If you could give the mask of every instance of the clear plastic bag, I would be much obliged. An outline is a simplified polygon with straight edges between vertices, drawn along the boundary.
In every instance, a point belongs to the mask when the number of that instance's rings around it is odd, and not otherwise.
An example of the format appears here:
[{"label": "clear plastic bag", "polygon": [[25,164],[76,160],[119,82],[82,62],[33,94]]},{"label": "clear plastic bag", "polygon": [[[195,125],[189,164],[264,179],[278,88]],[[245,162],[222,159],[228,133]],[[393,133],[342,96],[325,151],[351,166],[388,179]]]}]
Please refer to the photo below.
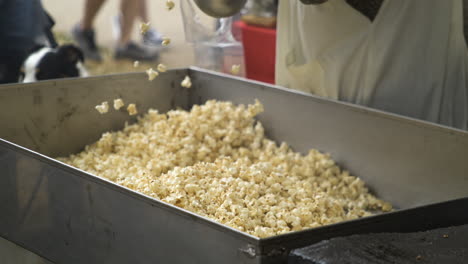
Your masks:
[{"label": "clear plastic bag", "polygon": [[[212,27],[201,22],[200,12],[191,0],[181,0],[181,10],[183,21],[186,41],[192,44],[195,55],[195,66],[224,73],[232,74],[232,65],[240,65],[240,70],[237,76],[245,76],[245,67],[243,49],[242,43],[237,41],[233,36],[232,31],[232,17],[218,19],[212,19]],[[215,27],[217,23],[219,26]]]}]

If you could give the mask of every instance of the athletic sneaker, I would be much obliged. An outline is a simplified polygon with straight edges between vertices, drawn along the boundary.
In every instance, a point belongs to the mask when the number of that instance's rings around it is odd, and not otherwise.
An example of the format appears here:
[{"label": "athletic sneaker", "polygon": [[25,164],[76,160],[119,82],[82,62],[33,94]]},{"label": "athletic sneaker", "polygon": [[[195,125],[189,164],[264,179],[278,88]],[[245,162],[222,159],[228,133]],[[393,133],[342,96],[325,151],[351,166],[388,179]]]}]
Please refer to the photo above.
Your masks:
[{"label": "athletic sneaker", "polygon": [[102,58],[99,51],[95,41],[95,34],[94,30],[82,30],[79,24],[77,24],[73,27],[72,31],[72,35],[77,44],[81,49],[86,59],[93,60],[98,62],[102,62]]},{"label": "athletic sneaker", "polygon": [[153,61],[157,59],[159,54],[155,51],[150,51],[138,45],[133,42],[131,42],[124,46],[118,46],[115,51],[115,56],[114,54],[115,59],[127,59],[132,60],[149,61]]},{"label": "athletic sneaker", "polygon": [[[161,34],[156,30],[154,28],[150,28],[142,37],[142,43],[147,46],[152,47],[156,47],[160,48],[163,47],[162,44],[163,38]],[[121,15],[118,15],[113,17],[111,21],[112,29],[112,33],[114,41],[118,42],[119,39],[121,35]]]},{"label": "athletic sneaker", "polygon": [[162,45],[163,37],[159,32],[154,29],[150,28],[142,37],[144,45],[153,46],[161,47]]}]

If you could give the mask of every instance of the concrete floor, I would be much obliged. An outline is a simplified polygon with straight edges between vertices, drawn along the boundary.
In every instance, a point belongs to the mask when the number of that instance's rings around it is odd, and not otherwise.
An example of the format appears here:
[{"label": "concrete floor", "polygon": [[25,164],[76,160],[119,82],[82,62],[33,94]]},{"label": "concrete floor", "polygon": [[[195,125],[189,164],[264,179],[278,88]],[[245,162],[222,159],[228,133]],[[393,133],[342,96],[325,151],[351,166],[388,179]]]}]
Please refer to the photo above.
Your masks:
[{"label": "concrete floor", "polygon": [[[147,1],[151,24],[155,26],[164,36],[170,37],[172,41],[168,50],[163,53],[160,61],[166,64],[169,68],[182,67],[188,66],[193,64],[193,49],[189,44],[185,42],[185,37],[179,2],[179,0],[174,0],[176,7],[170,11],[166,10],[164,0],[157,1]],[[85,0],[43,0],[43,5],[49,12],[56,21],[55,31],[64,32],[69,33],[73,25],[79,21],[82,15]],[[118,14],[120,1],[106,1],[97,17],[95,23],[98,45],[113,48],[114,42],[112,35],[111,20],[114,16]],[[134,40],[140,40],[138,29],[139,22],[137,22],[134,31]],[[204,22],[210,21],[209,17],[201,17]]]}]

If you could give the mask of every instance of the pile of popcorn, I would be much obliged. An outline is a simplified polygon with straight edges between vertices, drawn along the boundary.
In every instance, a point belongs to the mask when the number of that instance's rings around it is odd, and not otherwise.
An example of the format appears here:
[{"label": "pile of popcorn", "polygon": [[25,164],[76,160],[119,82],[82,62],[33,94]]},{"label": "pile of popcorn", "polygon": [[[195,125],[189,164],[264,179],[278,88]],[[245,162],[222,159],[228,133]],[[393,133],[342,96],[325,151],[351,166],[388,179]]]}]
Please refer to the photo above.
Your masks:
[{"label": "pile of popcorn", "polygon": [[378,199],[369,193],[363,181],[340,169],[328,155],[312,150],[306,155],[294,152],[284,142],[280,146],[265,137],[263,125],[254,118],[264,109],[258,101],[252,105],[235,105],[229,102],[212,101],[200,106],[195,104],[190,112],[175,109],[163,115],[152,109],[135,124],[128,125],[121,131],[103,134],[100,140],[89,146],[82,152],[60,160],[79,168],[165,202],[185,209],[261,238],[367,216],[376,211],[391,211],[391,205]]}]

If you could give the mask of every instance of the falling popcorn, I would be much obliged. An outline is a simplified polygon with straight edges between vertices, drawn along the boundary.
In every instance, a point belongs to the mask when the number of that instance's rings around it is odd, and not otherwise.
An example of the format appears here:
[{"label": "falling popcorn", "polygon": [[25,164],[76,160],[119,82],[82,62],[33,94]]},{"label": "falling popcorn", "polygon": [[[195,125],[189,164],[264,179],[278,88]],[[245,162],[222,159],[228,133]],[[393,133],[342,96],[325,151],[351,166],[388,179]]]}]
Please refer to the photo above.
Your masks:
[{"label": "falling popcorn", "polygon": [[163,64],[159,64],[157,67],[157,70],[160,72],[166,72],[167,71],[167,67]]},{"label": "falling popcorn", "polygon": [[240,71],[240,65],[232,65],[231,69],[231,73],[235,75],[238,75]]},{"label": "falling popcorn", "polygon": [[149,30],[150,26],[150,22],[146,22],[148,23],[141,23],[140,26],[140,32],[142,35],[147,34],[145,33]]},{"label": "falling popcorn", "polygon": [[134,61],[133,66],[135,68],[137,68],[139,65],[139,61]]},{"label": "falling popcorn", "polygon": [[118,110],[125,105],[122,99],[118,98],[120,99],[115,99],[114,102],[114,109],[117,110]]},{"label": "falling popcorn", "polygon": [[100,114],[104,114],[108,112],[109,108],[108,102],[106,101],[104,102],[103,102],[99,105],[95,106],[95,108]]},{"label": "falling popcorn", "polygon": [[192,85],[190,77],[187,75],[181,83],[181,86],[187,88],[191,88]]},{"label": "falling popcorn", "polygon": [[175,7],[175,3],[171,0],[167,0],[166,3],[166,8],[169,12],[171,10]]},{"label": "falling popcorn", "polygon": [[155,71],[151,68],[146,71],[146,72],[148,76],[148,80],[151,81],[155,79],[159,74],[157,71]]},{"label": "falling popcorn", "polygon": [[133,104],[129,104],[127,108],[127,110],[130,116],[131,115],[136,115],[138,112],[136,108],[136,105],[132,103]]},{"label": "falling popcorn", "polygon": [[166,46],[170,44],[171,43],[171,39],[167,37],[163,37],[162,44],[164,46]]}]

